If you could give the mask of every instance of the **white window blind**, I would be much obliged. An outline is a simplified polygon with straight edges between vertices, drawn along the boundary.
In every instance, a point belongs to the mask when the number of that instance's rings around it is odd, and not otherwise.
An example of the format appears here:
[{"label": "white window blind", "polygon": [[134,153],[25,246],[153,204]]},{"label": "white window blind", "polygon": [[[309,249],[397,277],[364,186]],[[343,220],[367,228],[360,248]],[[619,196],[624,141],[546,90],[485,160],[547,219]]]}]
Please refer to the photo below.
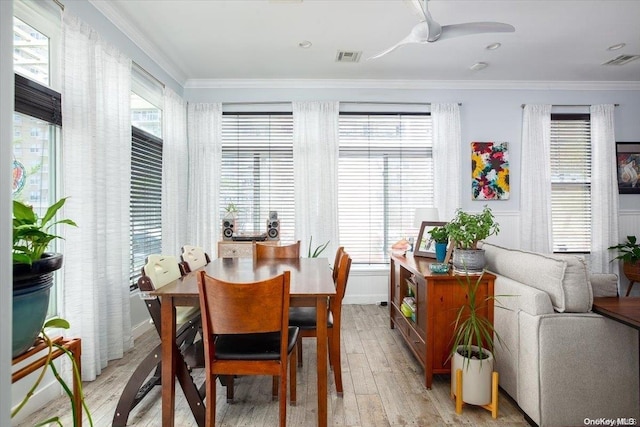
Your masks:
[{"label": "white window blind", "polygon": [[137,289],[137,281],[140,276],[142,268],[148,255],[161,253],[162,214],[162,140],[133,126],[132,129],[131,188],[130,215],[131,220],[130,229],[130,280],[130,289]]},{"label": "white window blind", "polygon": [[257,234],[266,232],[266,225],[270,210],[277,212],[280,225],[280,241],[291,242],[294,238],[295,217],[294,200],[293,148],[293,119],[291,114],[283,113],[224,113],[222,127],[222,164],[220,194],[220,218],[224,218],[226,206],[233,203],[239,210],[236,225],[236,233]]},{"label": "white window blind", "polygon": [[431,116],[424,114],[353,114],[341,113],[339,121],[339,214],[340,244],[348,250],[355,263],[388,263],[388,250],[393,243],[402,238],[416,237],[418,232],[412,224],[416,207],[433,206],[433,191],[432,125]]},{"label": "white window blind", "polygon": [[554,252],[573,252],[586,253],[590,252],[591,230],[591,153],[590,118],[588,114],[551,114],[551,149],[550,153],[552,185],[551,201],[552,205],[552,222],[553,248]]}]

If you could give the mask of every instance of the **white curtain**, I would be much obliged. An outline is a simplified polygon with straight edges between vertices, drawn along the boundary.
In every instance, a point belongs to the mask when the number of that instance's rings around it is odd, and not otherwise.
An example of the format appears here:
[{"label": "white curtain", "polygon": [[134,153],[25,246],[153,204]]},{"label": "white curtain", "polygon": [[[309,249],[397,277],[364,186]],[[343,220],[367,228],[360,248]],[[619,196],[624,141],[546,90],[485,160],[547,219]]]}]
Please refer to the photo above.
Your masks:
[{"label": "white curtain", "polygon": [[618,200],[618,195],[615,140],[614,129],[614,105],[594,105],[590,107],[591,121],[592,167],[591,185],[592,225],[592,236],[590,260],[591,268],[593,272],[613,272],[614,265],[609,261],[612,257],[608,247],[619,243]]},{"label": "white curtain", "polygon": [[523,112],[521,178],[520,248],[527,250],[545,253],[552,253],[551,185],[550,156],[551,126],[551,105],[525,105]]},{"label": "white curtain", "polygon": [[186,220],[187,206],[188,171],[189,167],[187,141],[186,106],[182,98],[171,89],[165,87],[164,98],[163,121],[164,130],[163,135],[162,210],[162,253],[170,255],[179,256],[181,247],[186,244],[193,244],[187,240],[188,224]]},{"label": "white curtain", "polygon": [[132,345],[129,299],[129,220],[131,145],[130,95],[131,91],[131,61],[100,38],[92,28],[67,13],[64,17],[63,36],[64,52],[62,98],[63,115],[62,140],[62,195],[70,197],[64,209],[64,216],[76,221],[78,228],[66,227],[65,234],[61,315],[71,323],[70,335],[82,338],[82,375],[84,380],[93,380],[107,364],[108,360],[121,357]]},{"label": "white curtain", "polygon": [[332,257],[339,245],[338,206],[338,134],[339,102],[293,102],[294,142],[293,150],[294,170],[296,223],[295,225],[296,239],[301,240],[301,253],[306,256],[311,238],[313,237],[312,251],[319,245],[331,241],[322,256]]},{"label": "white curtain", "polygon": [[447,221],[453,218],[456,210],[461,205],[461,129],[459,104],[431,104],[431,114],[433,122],[433,149],[434,171],[434,191],[435,205],[438,209],[440,220]]},{"label": "white curtain", "polygon": [[187,241],[192,245],[202,247],[213,258],[217,253],[217,242],[220,238],[221,220],[219,213],[219,185],[222,160],[222,107],[220,103],[214,104],[189,104],[187,116],[188,130],[188,158],[189,162],[188,179],[188,195],[186,221],[188,226],[187,235]]}]

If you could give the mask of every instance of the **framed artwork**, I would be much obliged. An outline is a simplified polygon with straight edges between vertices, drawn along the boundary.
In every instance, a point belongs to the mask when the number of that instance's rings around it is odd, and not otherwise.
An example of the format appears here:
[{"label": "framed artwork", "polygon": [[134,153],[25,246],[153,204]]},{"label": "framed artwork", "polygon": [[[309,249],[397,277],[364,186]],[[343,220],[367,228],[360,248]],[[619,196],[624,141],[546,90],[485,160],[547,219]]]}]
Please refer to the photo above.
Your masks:
[{"label": "framed artwork", "polygon": [[640,194],[640,142],[616,142],[616,162],[618,186],[619,194]]},{"label": "framed artwork", "polygon": [[508,200],[510,195],[509,172],[508,145],[506,142],[499,143],[491,142],[471,142],[472,198],[474,200]]},{"label": "framed artwork", "polygon": [[441,226],[446,225],[446,222],[428,221],[422,221],[418,237],[415,244],[414,252],[414,256],[419,256],[423,257],[436,258],[435,247],[435,243],[429,234],[429,230],[437,226]]}]

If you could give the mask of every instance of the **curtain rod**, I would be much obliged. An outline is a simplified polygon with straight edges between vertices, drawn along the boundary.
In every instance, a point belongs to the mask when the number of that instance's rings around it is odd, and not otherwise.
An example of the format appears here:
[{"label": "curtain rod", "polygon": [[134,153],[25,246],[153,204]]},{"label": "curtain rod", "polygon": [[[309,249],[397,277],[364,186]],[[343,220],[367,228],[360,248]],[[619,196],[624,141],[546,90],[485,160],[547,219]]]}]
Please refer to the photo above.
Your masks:
[{"label": "curtain rod", "polygon": [[64,4],[63,4],[58,0],[51,0],[57,5],[64,11],[65,7]]},{"label": "curtain rod", "polygon": [[[592,105],[588,104],[551,104],[552,107],[589,107]],[[521,104],[521,108],[523,108],[528,104]],[[615,103],[617,104],[612,104],[616,107],[620,105],[620,104]]]},{"label": "curtain rod", "polygon": [[[405,103],[401,102],[394,102],[372,101],[337,101],[341,104],[368,104],[391,105],[414,105],[429,106],[434,103],[425,103],[409,102]],[[266,104],[270,105],[277,104],[291,104],[293,101],[268,101],[248,102],[250,101],[242,102],[222,102],[222,104],[227,105],[261,105]],[[456,103],[461,107],[462,103]]]}]

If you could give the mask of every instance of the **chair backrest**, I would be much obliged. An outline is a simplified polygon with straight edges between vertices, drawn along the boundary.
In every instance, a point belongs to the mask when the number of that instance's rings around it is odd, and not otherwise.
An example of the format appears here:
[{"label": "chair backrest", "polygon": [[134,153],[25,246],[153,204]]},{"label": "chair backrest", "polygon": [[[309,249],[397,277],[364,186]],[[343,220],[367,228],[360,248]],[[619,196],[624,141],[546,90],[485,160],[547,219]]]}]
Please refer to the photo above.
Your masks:
[{"label": "chair backrest", "polygon": [[143,268],[143,274],[149,278],[155,289],[158,289],[180,278],[181,274],[178,262],[175,256],[152,254],[147,257],[147,261]]},{"label": "chair backrest", "polygon": [[337,249],[335,256],[333,268],[332,275],[334,283],[336,283],[338,272],[339,263],[342,255],[344,252],[344,248],[345,247],[341,246]]},{"label": "chair backrest", "polygon": [[[207,337],[220,334],[240,334],[274,332],[282,331],[287,339],[290,289],[290,272],[286,270],[283,274],[261,281],[246,283],[234,283],[222,281],[208,275],[202,270],[198,275],[198,282],[201,312],[203,313],[203,324],[204,332]],[[288,340],[284,339],[285,345]]]},{"label": "chair backrest", "polygon": [[339,261],[337,270],[336,279],[336,295],[335,300],[340,304],[341,304],[345,294],[351,265],[352,261],[351,257],[347,253],[343,251]]},{"label": "chair backrest", "polygon": [[196,270],[206,265],[210,262],[210,258],[205,252],[203,248],[189,245],[184,245],[182,248],[181,259],[186,267],[186,272],[191,272]]},{"label": "chair backrest", "polygon": [[297,242],[289,245],[270,245],[254,242],[253,253],[254,251],[254,259],[258,260],[263,259],[285,259],[300,258],[300,241]]}]

